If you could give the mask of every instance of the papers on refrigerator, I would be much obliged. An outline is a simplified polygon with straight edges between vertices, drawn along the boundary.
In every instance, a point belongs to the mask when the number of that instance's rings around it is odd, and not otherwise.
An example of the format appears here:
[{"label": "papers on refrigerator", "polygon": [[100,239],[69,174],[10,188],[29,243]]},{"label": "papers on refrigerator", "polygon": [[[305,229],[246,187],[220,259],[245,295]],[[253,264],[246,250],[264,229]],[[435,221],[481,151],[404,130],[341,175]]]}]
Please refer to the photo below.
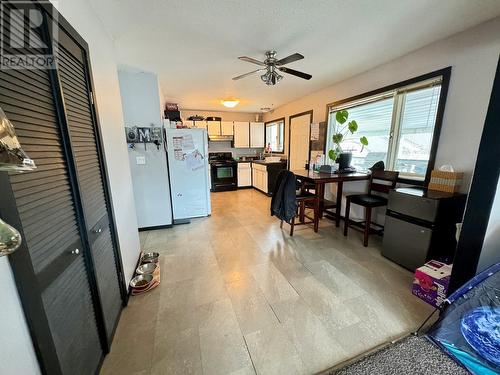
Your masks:
[{"label": "papers on refrigerator", "polygon": [[187,168],[194,171],[196,170],[204,167],[204,157],[197,149],[192,152],[186,155],[185,161],[186,159]]},{"label": "papers on refrigerator", "polygon": [[191,152],[195,151],[194,143],[193,138],[191,134],[180,136],[173,136],[173,142],[174,156],[176,160],[182,161],[186,159],[186,155]]}]

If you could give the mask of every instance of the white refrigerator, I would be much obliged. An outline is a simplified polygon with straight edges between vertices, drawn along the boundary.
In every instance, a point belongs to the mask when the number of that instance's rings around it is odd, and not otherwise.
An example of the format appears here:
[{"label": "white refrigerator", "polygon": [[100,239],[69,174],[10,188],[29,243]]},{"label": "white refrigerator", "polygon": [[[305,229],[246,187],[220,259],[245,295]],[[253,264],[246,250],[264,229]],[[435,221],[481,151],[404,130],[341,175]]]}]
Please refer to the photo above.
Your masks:
[{"label": "white refrigerator", "polygon": [[210,194],[210,173],[208,159],[208,138],[206,129],[176,129],[166,128],[166,141],[170,182],[172,205],[174,224],[190,218],[209,216],[211,213]]}]

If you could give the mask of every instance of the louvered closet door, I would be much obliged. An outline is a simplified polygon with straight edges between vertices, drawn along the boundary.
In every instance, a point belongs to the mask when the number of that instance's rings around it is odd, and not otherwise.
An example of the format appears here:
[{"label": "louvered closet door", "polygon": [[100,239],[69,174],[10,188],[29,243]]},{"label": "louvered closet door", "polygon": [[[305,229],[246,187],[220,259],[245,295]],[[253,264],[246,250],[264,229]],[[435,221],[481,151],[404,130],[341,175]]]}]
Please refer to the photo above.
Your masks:
[{"label": "louvered closet door", "polygon": [[[61,368],[64,374],[89,374],[94,372],[98,365],[102,354],[85,262],[70,181],[68,174],[68,166],[62,145],[48,71],[40,70],[0,70],[0,106],[14,125],[23,148],[36,163],[39,169],[31,172],[11,174],[10,180],[24,236],[38,284],[28,286],[40,290],[43,307],[45,311]],[[12,24],[17,33],[23,28],[22,24],[4,14],[4,26],[8,27]],[[36,54],[40,52],[34,49],[7,50],[10,54]]]},{"label": "louvered closet door", "polygon": [[84,209],[89,239],[96,268],[96,274],[105,318],[108,337],[111,337],[122,306],[117,265],[115,257],[115,245],[111,230],[109,211],[110,207],[106,199],[104,181],[99,157],[98,148],[90,98],[90,93],[87,81],[87,71],[83,51],[71,40],[63,34],[60,38],[59,51],[59,71],[72,147],[76,162],[76,167]]}]

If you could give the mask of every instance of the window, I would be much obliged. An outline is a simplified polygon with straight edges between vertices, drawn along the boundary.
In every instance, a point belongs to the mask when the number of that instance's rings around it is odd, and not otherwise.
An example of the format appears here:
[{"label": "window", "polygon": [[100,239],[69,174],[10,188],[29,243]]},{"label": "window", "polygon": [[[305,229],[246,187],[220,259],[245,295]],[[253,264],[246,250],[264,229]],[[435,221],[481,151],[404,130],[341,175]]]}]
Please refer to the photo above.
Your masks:
[{"label": "window", "polygon": [[[439,75],[419,82],[404,85],[364,97],[358,97],[354,100],[335,105],[329,106],[328,131],[328,139],[327,150],[333,148],[332,133],[336,120],[335,116],[337,111],[346,109],[349,113],[349,120],[356,120],[359,127],[357,133],[347,137],[342,144],[344,151],[349,151],[353,153],[352,166],[359,170],[366,170],[378,161],[383,160],[387,170],[400,171],[400,177],[418,180],[424,180],[428,170],[429,162],[436,151],[432,149],[441,90],[443,75]],[[358,141],[360,136],[366,136],[369,142],[368,146],[362,147]]]},{"label": "window", "polygon": [[284,151],[284,126],[285,120],[283,117],[282,119],[274,120],[265,124],[265,139],[266,147],[270,145],[272,152],[283,153]]}]

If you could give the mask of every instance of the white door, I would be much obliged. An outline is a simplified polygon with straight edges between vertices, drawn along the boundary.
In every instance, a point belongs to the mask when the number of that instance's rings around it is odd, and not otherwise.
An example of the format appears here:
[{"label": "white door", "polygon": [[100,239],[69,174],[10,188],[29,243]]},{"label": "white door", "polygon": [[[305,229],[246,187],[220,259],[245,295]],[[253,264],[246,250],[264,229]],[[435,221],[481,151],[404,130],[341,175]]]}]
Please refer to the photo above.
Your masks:
[{"label": "white door", "polygon": [[233,122],[223,121],[221,123],[221,129],[222,135],[229,135],[227,136],[233,135]]},{"label": "white door", "polygon": [[309,146],[310,128],[311,118],[309,113],[301,116],[292,118],[290,124],[290,141],[289,148],[290,146],[289,169],[292,170],[301,170],[305,169],[305,165],[309,159]]},{"label": "white door", "polygon": [[234,147],[237,148],[249,148],[250,146],[250,132],[249,123],[247,122],[234,122]]},{"label": "white door", "polygon": [[211,136],[217,136],[221,135],[221,122],[217,121],[207,121],[208,131],[208,135]]},{"label": "white door", "polygon": [[264,123],[262,122],[251,122],[250,125],[250,147],[253,148],[261,148],[265,147],[265,140]]}]

